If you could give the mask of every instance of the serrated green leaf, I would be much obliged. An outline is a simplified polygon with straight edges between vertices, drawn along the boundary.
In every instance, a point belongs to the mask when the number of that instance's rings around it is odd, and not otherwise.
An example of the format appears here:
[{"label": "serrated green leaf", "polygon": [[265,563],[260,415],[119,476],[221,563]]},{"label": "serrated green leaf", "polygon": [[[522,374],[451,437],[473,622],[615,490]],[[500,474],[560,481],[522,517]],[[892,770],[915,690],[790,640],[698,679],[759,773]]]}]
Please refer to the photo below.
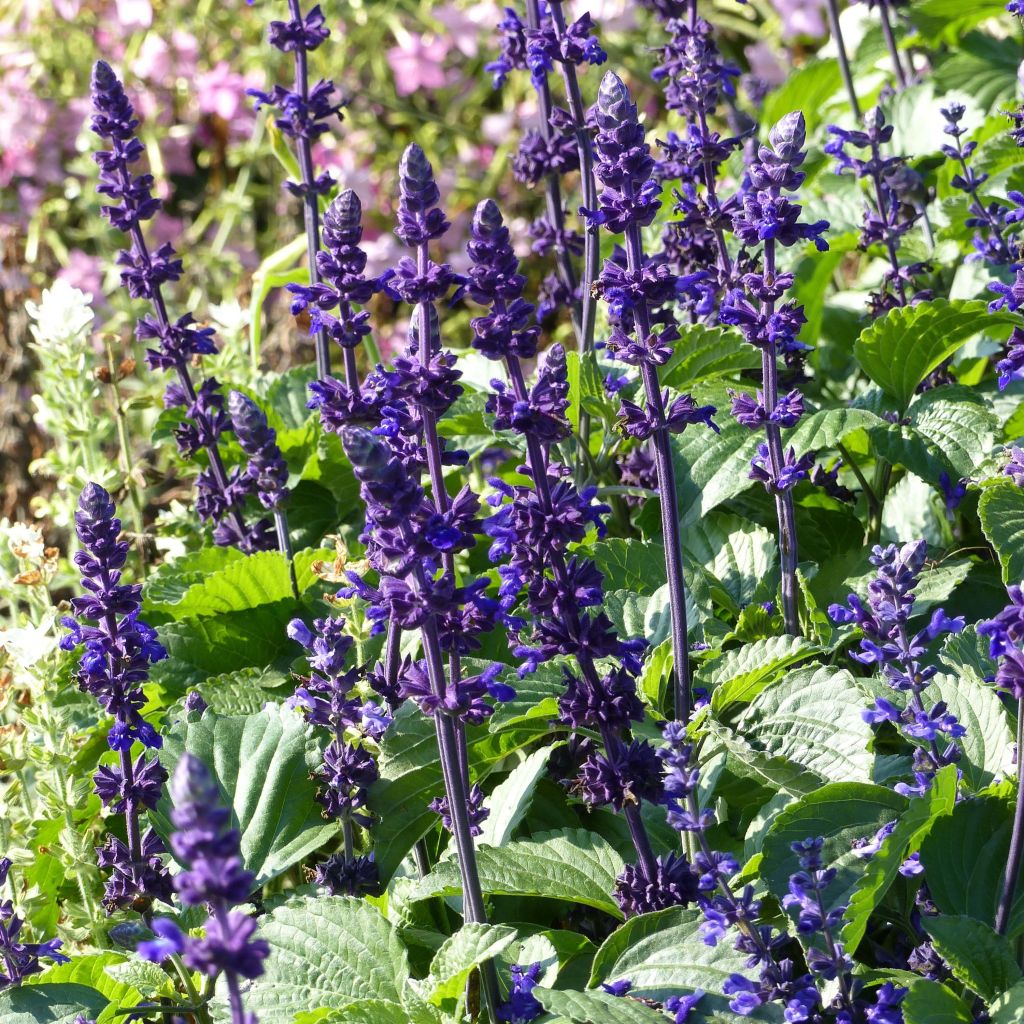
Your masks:
[{"label": "serrated green leaf", "polygon": [[349,1005],[339,1010],[324,1010],[315,1015],[297,1016],[294,1024],[418,1024],[418,1021],[405,1006],[391,1001],[374,999],[366,999]]},{"label": "serrated green leaf", "polygon": [[1017,317],[989,312],[985,301],[935,299],[911,306],[894,308],[874,321],[862,331],[855,344],[855,355],[864,372],[896,402],[900,409],[906,409],[918,386],[928,374],[959,349],[968,338],[984,330],[1016,323]]},{"label": "serrated green leaf", "polygon": [[843,782],[826,785],[784,808],[774,820],[763,842],[760,875],[774,895],[780,899],[787,894],[789,877],[799,870],[799,858],[791,846],[809,837],[823,837],[822,861],[826,868],[836,868],[836,876],[824,895],[827,909],[846,905],[860,887],[869,864],[852,846],[855,840],[873,838],[879,829],[900,816],[908,807],[907,799],[884,787],[854,782]]},{"label": "serrated green leaf", "polygon": [[941,916],[922,918],[922,925],[931,937],[933,946],[946,962],[955,977],[988,1002],[1005,992],[1021,980],[1021,971],[1016,961],[1013,949],[1007,939],[999,935],[988,925],[968,916]]},{"label": "serrated green leaf", "polygon": [[776,540],[769,531],[738,516],[719,512],[714,512],[689,525],[683,536],[683,548],[688,560],[703,566],[725,589],[738,606],[745,606],[753,600],[759,586],[776,573],[778,557]]},{"label": "serrated green leaf", "polygon": [[[993,924],[1001,892],[1010,839],[1012,809],[1008,802],[996,797],[983,797],[960,802],[949,815],[937,821],[922,844],[921,861],[926,870],[930,894],[936,906],[943,914],[968,916],[987,924]],[[1011,912],[1007,934],[1012,939],[1024,933],[1024,891],[1019,890]]]},{"label": "serrated green leaf", "polygon": [[[595,833],[580,829],[565,829],[539,834],[530,839],[512,842],[501,848],[483,847],[477,851],[478,868],[483,892],[506,895],[529,895],[565,900],[593,907],[621,919],[622,914],[612,896],[616,878],[624,866],[624,860],[607,841]],[[424,899],[440,895],[453,895],[461,892],[461,881],[457,865],[446,861],[411,887],[410,899]]]},{"label": "serrated green leaf", "polygon": [[393,926],[369,903],[347,897],[293,897],[260,920],[260,936],[268,941],[271,950],[262,975],[253,982],[246,995],[246,1009],[258,1016],[261,1024],[291,1024],[296,1010],[303,1007],[341,1009],[366,999],[400,1004],[409,972],[406,952]]},{"label": "serrated green leaf", "polygon": [[136,958],[109,964],[104,967],[105,972],[118,983],[136,990],[146,999],[154,998],[165,989],[170,989],[171,983],[168,975],[158,964]]},{"label": "serrated green leaf", "polygon": [[580,992],[538,988],[532,993],[547,1011],[575,1024],[593,1024],[599,1020],[602,1024],[664,1024],[668,1018],[663,1014],[628,997],[615,997],[600,991]]},{"label": "serrated green leaf", "polygon": [[695,684],[708,688],[712,695],[712,708],[715,714],[721,714],[729,705],[750,702],[786,669],[820,652],[821,648],[802,637],[793,637],[787,635],[758,640],[727,651],[720,657],[701,667],[695,674]]},{"label": "serrated green leaf", "polygon": [[[208,710],[197,720],[177,722],[166,735],[161,759],[170,774],[185,749],[200,759],[213,774],[224,803],[232,810],[232,822],[241,831],[241,852],[245,866],[257,876],[257,885],[277,876],[323,845],[338,829],[338,822],[325,822],[310,774],[321,762],[320,750],[312,729],[296,711],[270,704],[253,716],[222,716]],[[166,839],[170,832],[168,800],[165,796],[153,818],[158,831]]]},{"label": "serrated green leaf", "polygon": [[939,818],[952,812],[956,800],[957,782],[956,767],[947,766],[937,773],[929,790],[924,794],[911,800],[908,807],[899,817],[895,827],[878,852],[869,859],[849,899],[842,932],[842,939],[848,951],[853,952],[865,935],[869,918],[897,877],[899,868],[908,855],[919,848],[924,837]]},{"label": "serrated green leaf", "polygon": [[943,985],[937,982],[923,979],[911,985],[902,1005],[905,1024],[971,1024],[975,1018],[970,1008],[957,996]]},{"label": "serrated green leaf", "polygon": [[107,999],[94,988],[85,985],[68,983],[52,984],[41,984],[16,987],[0,993],[0,1019],[5,1024],[72,1024],[81,1013],[96,1018],[110,1006]]},{"label": "serrated green leaf", "polygon": [[994,549],[1000,563],[1004,584],[1016,584],[1024,580],[1024,492],[1009,480],[1001,481],[984,490],[979,502],[979,514],[983,531]]},{"label": "serrated green leaf", "polygon": [[202,548],[184,558],[159,566],[147,578],[143,589],[144,615],[149,615],[154,607],[177,604],[192,585],[202,582],[209,575],[223,570],[232,562],[244,560],[246,556],[236,548],[210,546]]},{"label": "serrated green leaf", "polygon": [[989,1008],[990,1024],[1024,1024],[1024,982],[1019,982],[993,1002]]},{"label": "serrated green leaf", "polygon": [[863,700],[849,672],[843,669],[824,668],[797,670],[789,673],[778,683],[763,691],[736,721],[735,733],[749,749],[758,773],[791,792],[799,793],[824,781],[865,780],[869,778],[873,759],[867,748],[872,734],[861,715]]},{"label": "serrated green leaf", "polygon": [[[206,678],[197,689],[212,711],[221,715],[246,715],[258,713],[266,702],[280,703],[294,692],[294,686],[288,673],[278,670],[249,667],[236,671]],[[177,708],[180,715],[180,703]],[[170,717],[175,717],[173,710]]]},{"label": "serrated green leaf", "polygon": [[529,755],[509,773],[508,777],[496,786],[487,798],[488,816],[481,825],[481,832],[477,839],[477,845],[499,847],[508,842],[519,824],[525,816],[538,781],[543,776],[554,747],[546,746]]},{"label": "serrated green leaf", "polygon": [[481,964],[498,956],[515,940],[516,930],[507,926],[466,923],[452,936],[447,939],[438,951],[431,964],[429,976],[426,981],[430,1002],[439,1006],[447,999],[454,998],[464,989],[469,974]]},{"label": "serrated green leaf", "polygon": [[660,542],[617,538],[610,538],[596,543],[591,550],[591,558],[604,577],[604,587],[607,592],[618,590],[629,590],[639,594],[651,594],[665,583],[664,547]]},{"label": "serrated green leaf", "polygon": [[757,369],[760,365],[760,355],[744,339],[738,331],[698,324],[680,326],[680,336],[673,346],[673,353],[669,360],[658,372],[661,385],[685,391],[695,383],[719,376],[737,377],[744,369]]},{"label": "serrated green leaf", "polygon": [[625,979],[632,981],[631,992],[661,1001],[683,990],[700,988],[708,992],[721,994],[723,985],[731,974],[743,972],[746,958],[725,941],[713,947],[705,944],[698,930],[704,916],[696,909],[673,908],[634,917],[616,930],[600,947],[593,961],[590,987]]}]

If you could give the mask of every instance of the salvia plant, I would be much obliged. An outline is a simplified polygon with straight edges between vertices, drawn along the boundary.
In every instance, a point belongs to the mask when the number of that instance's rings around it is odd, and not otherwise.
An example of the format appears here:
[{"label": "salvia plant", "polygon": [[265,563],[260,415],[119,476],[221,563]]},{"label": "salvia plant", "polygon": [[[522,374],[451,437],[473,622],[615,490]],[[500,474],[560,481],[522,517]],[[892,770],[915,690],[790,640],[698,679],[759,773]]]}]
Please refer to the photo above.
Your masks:
[{"label": "salvia plant", "polygon": [[[754,1021],[825,1024],[1014,1024],[1024,1015],[1024,553],[1024,205],[1020,3],[648,0],[623,14],[536,0],[505,6],[304,5],[291,0],[235,13],[268,22],[266,50],[240,71],[217,65],[238,102],[208,125],[230,139],[233,118],[253,130],[251,159],[215,168],[237,174],[229,218],[185,233],[168,230],[167,212],[188,213],[161,134],[164,96],[141,89],[134,49],[102,55],[84,96],[96,169],[74,164],[75,188],[93,174],[112,295],[88,297],[60,279],[31,306],[35,424],[53,443],[31,456],[45,487],[27,520],[0,523],[0,1022],[80,1024],[125,1020],[198,1024],[640,1024]],[[287,239],[260,264],[251,286],[249,357],[239,351],[240,309],[203,296],[204,259],[271,208]],[[473,66],[457,110],[431,98],[455,49]],[[786,43],[784,68],[759,49],[778,29]],[[473,125],[501,119],[497,140],[457,122],[475,104]],[[258,155],[264,140],[287,177],[282,190]],[[150,62],[186,45],[178,35],[141,54]]]}]

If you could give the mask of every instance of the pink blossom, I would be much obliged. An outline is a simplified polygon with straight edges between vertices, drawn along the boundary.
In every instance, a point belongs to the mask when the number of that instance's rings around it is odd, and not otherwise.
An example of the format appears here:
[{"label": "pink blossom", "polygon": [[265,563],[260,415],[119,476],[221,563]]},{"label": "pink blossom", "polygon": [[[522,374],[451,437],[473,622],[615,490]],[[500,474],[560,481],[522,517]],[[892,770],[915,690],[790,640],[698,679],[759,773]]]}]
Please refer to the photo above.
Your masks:
[{"label": "pink blossom", "polygon": [[200,74],[195,81],[195,87],[200,113],[215,115],[230,123],[241,115],[249,116],[251,109],[246,96],[246,89],[256,84],[249,78],[233,70],[228,62],[220,61],[210,70]]},{"label": "pink blossom", "polygon": [[147,34],[132,65],[133,74],[154,83],[167,85],[177,79],[191,80],[195,75],[198,56],[198,42],[193,34],[176,28],[171,34],[169,44],[161,35],[154,33]]},{"label": "pink blossom", "polygon": [[96,257],[90,255],[79,249],[74,249],[69,252],[68,263],[57,272],[57,278],[66,281],[74,287],[95,297],[102,296],[102,261]]},{"label": "pink blossom", "polygon": [[145,29],[151,27],[153,20],[153,12],[149,0],[115,0],[117,21],[123,29]]},{"label": "pink blossom", "polygon": [[464,9],[450,2],[431,10],[431,16],[446,28],[448,36],[460,52],[468,58],[474,58],[479,54],[481,33],[485,28],[490,32],[501,17],[501,13],[497,5],[489,0],[485,1]]},{"label": "pink blossom", "polygon": [[186,131],[173,130],[160,140],[160,152],[163,163],[163,168],[166,175],[179,175],[186,176],[195,173],[195,165],[192,155],[192,139],[190,134]]},{"label": "pink blossom", "polygon": [[823,0],[772,0],[772,4],[781,17],[783,25],[782,34],[784,38],[792,38],[803,35],[819,38],[825,34],[825,24],[823,16]]},{"label": "pink blossom", "polygon": [[396,90],[400,96],[407,96],[422,89],[430,90],[442,88],[448,83],[442,64],[450,49],[448,41],[440,37],[403,33],[398,45],[387,50],[387,58],[394,75]]}]

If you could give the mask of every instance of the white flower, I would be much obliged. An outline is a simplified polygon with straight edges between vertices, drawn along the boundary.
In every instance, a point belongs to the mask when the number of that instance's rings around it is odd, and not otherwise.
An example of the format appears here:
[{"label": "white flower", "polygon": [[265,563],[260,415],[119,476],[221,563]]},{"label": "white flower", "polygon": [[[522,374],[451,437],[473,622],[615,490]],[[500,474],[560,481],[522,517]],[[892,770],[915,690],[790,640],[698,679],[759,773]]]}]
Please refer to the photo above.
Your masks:
[{"label": "white flower", "polygon": [[92,325],[94,317],[91,305],[92,297],[69,284],[66,280],[57,279],[50,288],[43,291],[40,303],[26,302],[26,308],[31,318],[37,322],[31,328],[37,343],[42,346],[55,343],[68,343],[81,337]]},{"label": "white flower", "polygon": [[41,530],[36,525],[17,523],[13,523],[6,529],[8,549],[19,559],[26,560],[34,564],[42,562],[45,555],[45,544]]}]

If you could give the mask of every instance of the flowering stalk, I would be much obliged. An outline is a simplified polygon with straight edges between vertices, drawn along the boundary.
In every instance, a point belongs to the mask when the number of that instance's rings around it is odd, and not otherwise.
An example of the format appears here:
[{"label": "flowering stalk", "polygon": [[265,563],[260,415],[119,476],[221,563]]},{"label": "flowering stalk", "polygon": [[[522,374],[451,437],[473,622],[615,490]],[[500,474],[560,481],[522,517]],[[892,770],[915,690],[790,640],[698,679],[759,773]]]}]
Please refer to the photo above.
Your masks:
[{"label": "flowering stalk", "polygon": [[784,193],[797,191],[805,176],[798,169],[804,160],[805,125],[802,113],[794,112],[781,119],[769,132],[769,144],[760,146],[755,159],[748,165],[749,189],[744,193],[742,210],[734,219],[734,231],[747,247],[763,242],[763,269],[744,275],[743,282],[756,306],[737,288],[729,293],[719,315],[722,322],[739,326],[749,342],[761,351],[763,391],[752,397],[742,392],[733,396],[732,413],[748,429],[764,428],[766,440],[752,460],[751,478],[761,481],[775,499],[779,529],[782,605],[786,631],[791,635],[799,635],[797,580],[798,550],[792,487],[807,476],[814,459],[810,452],[799,457],[793,448],[783,449],[781,428],[795,425],[803,413],[803,397],[796,389],[780,397],[777,362],[779,355],[795,360],[806,347],[796,339],[805,318],[802,309],[792,302],[776,305],[794,280],[792,273],[778,273],[776,265],[777,246],[789,247],[810,239],[821,252],[829,247],[821,237],[828,224],[824,220],[809,224],[799,223],[801,207]]},{"label": "flowering stalk", "polygon": [[[433,805],[454,835],[463,887],[466,920],[486,924],[486,916],[473,843],[474,830],[485,815],[481,810],[482,793],[468,789],[456,723],[481,721],[494,712],[484,699],[485,695],[507,700],[514,692],[495,683],[498,665],[474,677],[445,679],[442,645],[452,648],[465,627],[463,606],[471,606],[484,587],[474,584],[456,589],[451,573],[428,574],[424,563],[434,563],[442,549],[470,545],[476,501],[464,502],[456,518],[441,519],[435,499],[431,503],[401,461],[367,430],[346,426],[341,435],[367,509],[367,540],[369,561],[382,576],[377,592],[353,577],[355,591],[376,601],[371,614],[381,619],[387,616],[404,629],[419,628],[425,661],[409,667],[402,684],[403,694],[414,700],[434,720],[446,797]],[[498,1004],[497,976],[492,963],[480,969],[485,1001],[491,1014]]]},{"label": "flowering stalk", "polygon": [[1024,787],[1021,783],[1024,753],[1024,591],[1018,584],[1008,587],[1010,602],[994,619],[979,623],[978,634],[989,637],[990,655],[1000,660],[994,681],[998,689],[1012,698],[1017,706],[1016,758],[1017,774],[1017,790],[1010,844],[995,921],[996,931],[1002,935],[1006,934],[1024,860]]},{"label": "flowering stalk", "polygon": [[836,45],[839,65],[841,74],[848,97],[853,115],[858,122],[861,118],[861,110],[856,93],[845,43],[841,28],[837,0],[826,0],[826,7],[831,35]]},{"label": "flowering stalk", "polygon": [[[592,729],[600,734],[605,752],[594,750],[588,739],[576,746],[582,762],[574,786],[588,806],[609,804],[623,813],[637,851],[638,864],[628,865],[617,880],[616,899],[628,915],[688,902],[692,895],[686,858],[655,856],[640,813],[641,800],[661,800],[658,760],[649,744],[632,738],[629,723],[643,719],[643,708],[636,694],[637,655],[644,641],[621,641],[603,611],[592,615],[587,609],[601,606],[601,576],[591,561],[566,556],[569,543],[582,541],[591,523],[601,529],[601,515],[608,507],[594,504],[595,487],[579,492],[549,458],[549,447],[569,435],[565,354],[560,345],[553,346],[536,384],[528,390],[520,360],[534,356],[538,331],[530,322],[534,308],[522,298],[525,283],[496,203],[487,199],[478,205],[471,226],[469,294],[489,311],[473,320],[474,346],[489,359],[504,361],[511,387],[497,380],[486,408],[495,415],[495,429],[517,431],[526,441],[531,486],[510,486],[495,478],[490,481],[497,491],[488,502],[500,508],[483,526],[494,541],[488,555],[497,562],[511,555],[509,563],[498,567],[502,582],[499,593],[508,626],[518,643],[513,652],[524,660],[520,676],[558,655],[574,655],[581,676],[564,669],[567,690],[559,703],[560,719],[575,730]],[[529,621],[511,614],[525,589]],[[605,656],[621,662],[603,675],[596,663]]]},{"label": "flowering stalk", "polygon": [[[849,595],[846,605],[832,604],[828,610],[833,621],[842,624],[854,623],[864,632],[859,651],[850,655],[863,665],[877,664],[890,688],[908,695],[906,706],[902,708],[883,698],[876,698],[874,708],[861,713],[864,720],[872,724],[890,721],[915,743],[914,785],[900,783],[893,787],[905,797],[926,793],[937,770],[960,759],[962,751],[954,741],[967,732],[941,701],[926,710],[921,695],[937,672],[937,667],[921,663],[932,642],[944,634],[963,631],[964,617],[949,618],[941,608],[934,611],[927,626],[911,637],[907,631],[915,602],[914,590],[926,558],[927,546],[923,539],[903,546],[874,547],[870,560],[879,573],[868,587],[868,607],[854,594]],[[949,740],[941,749],[938,742],[944,735]]]},{"label": "flowering stalk", "polygon": [[[538,129],[525,131],[512,164],[514,177],[531,187],[543,180],[545,186],[546,214],[534,221],[529,230],[533,243],[533,251],[541,256],[554,250],[557,273],[544,279],[539,316],[542,320],[564,304],[569,306],[578,345],[582,344],[581,306],[578,277],[572,257],[582,254],[582,242],[576,233],[566,228],[560,176],[579,167],[576,140],[552,124],[554,110],[547,68],[539,66],[531,74],[531,81],[538,98]],[[503,85],[510,71],[527,69],[527,32],[536,33],[549,17],[540,0],[526,0],[526,25],[511,8],[506,8],[505,16],[498,26],[502,41],[502,51],[498,59],[485,65],[485,69],[493,73],[495,89]]]},{"label": "flowering stalk", "polygon": [[[553,122],[555,129],[570,130],[575,134],[581,183],[581,209],[596,209],[596,188],[591,140],[576,69],[584,63],[599,65],[607,59],[596,38],[592,35],[593,23],[589,14],[584,14],[571,25],[567,25],[561,0],[550,0],[548,7],[549,16],[528,32],[527,63],[535,80],[540,73],[553,71],[555,62],[560,65],[569,109],[567,119],[564,112],[552,112],[558,118]],[[596,316],[596,303],[592,290],[598,275],[600,245],[597,226],[584,218],[584,241],[581,324],[579,346],[581,355],[593,349]],[[586,432],[581,429],[581,444],[587,444]]]},{"label": "flowering stalk", "polygon": [[[293,141],[302,180],[298,182],[287,181],[284,188],[302,200],[310,280],[314,288],[319,282],[318,255],[320,248],[319,197],[327,194],[334,183],[328,171],[316,175],[312,155],[312,142],[328,131],[326,121],[336,114],[339,118],[342,104],[335,99],[335,87],[331,81],[321,80],[310,89],[308,70],[308,53],[318,48],[330,34],[319,5],[314,6],[304,17],[298,0],[288,0],[290,21],[271,21],[268,34],[269,42],[278,50],[294,54],[294,88],[289,90],[278,84],[268,94],[257,90],[247,90],[256,100],[256,110],[265,104],[279,112],[274,124]],[[316,329],[315,347],[318,378],[326,378],[330,373],[330,350],[328,333],[324,325]]]},{"label": "flowering stalk", "polygon": [[[20,985],[23,979],[44,970],[39,959],[44,958],[51,960],[55,965],[70,962],[70,958],[59,952],[63,942],[58,938],[39,943],[27,943],[19,940],[24,921],[15,914],[13,901],[0,901],[0,991]],[[0,861],[0,889],[6,883],[12,861],[4,856]]]},{"label": "flowering stalk", "polygon": [[663,303],[675,293],[675,278],[666,266],[645,260],[640,231],[651,223],[660,205],[658,183],[650,176],[654,166],[635,107],[623,82],[610,70],[602,80],[597,103],[596,174],[604,187],[591,218],[612,232],[625,235],[626,267],[613,259],[606,261],[597,289],[610,305],[614,326],[607,348],[613,356],[640,367],[646,401],[645,411],[624,400],[619,411],[626,434],[642,441],[651,440],[654,448],[671,613],[671,633],[674,662],[675,715],[686,722],[691,710],[687,630],[679,508],[669,434],[681,432],[689,424],[703,423],[717,431],[711,420],[713,406],[698,407],[690,395],[682,395],[670,404],[661,389],[656,367],[669,359],[677,332],[673,323],[655,332],[649,307]]},{"label": "flowering stalk", "polygon": [[268,523],[263,519],[253,527],[246,526],[240,508],[246,492],[235,475],[227,474],[219,447],[219,437],[227,426],[219,383],[209,377],[196,389],[188,367],[193,358],[216,352],[212,328],[197,328],[190,312],[171,323],[160,286],[180,279],[183,265],[168,242],[150,254],[140,225],[158,212],[161,202],[151,194],[153,179],[149,174],[133,175],[131,168],[146,152],[134,133],[139,123],[122,86],[107,63],[99,61],[94,65],[91,87],[93,108],[92,131],[111,142],[111,149],[94,154],[100,169],[99,192],[120,203],[101,208],[106,219],[131,239],[131,248],[118,254],[122,282],[131,297],[149,299],[154,313],[139,318],[135,332],[140,340],[156,341],[157,345],[145,353],[148,367],[175,371],[177,382],[168,385],[164,403],[169,407],[185,407],[189,421],[176,430],[179,449],[186,458],[205,449],[210,467],[198,475],[196,507],[201,519],[215,521],[214,539],[219,545],[236,545],[247,553],[273,545]]},{"label": "flowering stalk", "polygon": [[889,0],[876,0],[879,10],[880,21],[883,35],[900,89],[906,89],[908,85],[908,79],[898,52],[890,16]]},{"label": "flowering stalk", "polygon": [[335,894],[356,896],[376,889],[378,878],[373,855],[355,857],[353,826],[371,827],[372,818],[365,809],[369,788],[378,777],[377,764],[364,744],[350,741],[350,735],[378,739],[390,723],[390,718],[371,702],[363,702],[350,695],[362,674],[358,668],[345,669],[345,662],[354,642],[345,632],[345,620],[340,618],[315,619],[312,632],[299,618],[288,624],[288,635],[306,649],[311,675],[300,678],[302,683],[289,703],[306,711],[307,721],[329,729],[332,738],[325,750],[323,764],[316,774],[323,786],[318,794],[326,817],[342,822],[344,848],[342,855],[330,857],[316,868],[315,881]]},{"label": "flowering stalk", "polygon": [[157,939],[139,945],[138,951],[143,958],[158,963],[179,954],[187,966],[213,979],[224,976],[232,1024],[257,1024],[257,1018],[243,1008],[241,979],[254,979],[264,973],[263,962],[271,951],[268,941],[253,937],[257,927],[256,919],[232,907],[249,902],[255,878],[244,868],[240,852],[240,833],[230,826],[230,812],[221,804],[219,791],[204,763],[189,752],[182,753],[169,786],[173,809],[170,816],[175,829],[171,838],[172,852],[186,868],[174,877],[174,887],[182,903],[189,907],[207,906],[208,914],[201,938],[184,935],[171,919],[159,919],[151,925]]},{"label": "flowering stalk", "polygon": [[290,493],[287,486],[288,467],[276,442],[276,431],[269,427],[266,416],[256,403],[240,392],[232,390],[228,398],[228,409],[234,432],[248,460],[240,479],[247,480],[256,493],[261,504],[273,514],[279,550],[288,562],[292,592],[297,600],[299,595],[286,511],[284,507]]},{"label": "flowering stalk", "polygon": [[[170,902],[170,881],[162,862],[163,844],[151,828],[142,835],[139,818],[144,808],[154,809],[168,775],[156,757],[147,758],[146,750],[162,747],[162,738],[139,712],[147,701],[142,688],[151,665],[167,656],[153,629],[138,618],[141,605],[141,585],[120,583],[129,548],[128,542],[118,540],[122,528],[109,494],[97,484],[89,484],[82,492],[75,518],[81,548],[74,556],[87,595],[71,599],[75,617],[61,620],[71,630],[60,642],[65,651],[84,646],[76,676],[80,689],[93,695],[114,720],[107,740],[119,757],[118,766],[100,765],[94,777],[95,789],[105,807],[124,816],[127,844],[110,834],[98,855],[100,866],[112,870],[105,888],[104,903],[110,912],[118,908],[147,909],[154,898]],[[130,753],[136,740],[145,748],[133,763]]]}]

